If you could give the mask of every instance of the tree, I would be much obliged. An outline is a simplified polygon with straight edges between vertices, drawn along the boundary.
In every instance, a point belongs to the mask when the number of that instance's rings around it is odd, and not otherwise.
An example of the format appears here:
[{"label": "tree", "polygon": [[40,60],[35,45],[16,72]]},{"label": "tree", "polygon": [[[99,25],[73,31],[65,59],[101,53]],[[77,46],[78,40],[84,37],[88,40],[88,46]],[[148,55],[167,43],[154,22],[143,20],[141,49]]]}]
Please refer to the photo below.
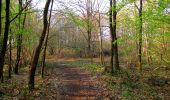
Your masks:
[{"label": "tree", "polygon": [[2,26],[1,14],[2,12],[2,0],[0,0],[0,38],[1,38]]},{"label": "tree", "polygon": [[[109,17],[110,27],[111,41],[111,59],[110,63],[111,67],[111,72],[113,75],[114,71],[119,70],[120,70],[119,65],[118,50],[117,38],[116,33],[116,18],[117,14],[116,7],[116,0],[110,0],[110,6]],[[114,66],[113,63],[113,59],[115,62],[115,68],[112,66]]]},{"label": "tree", "polygon": [[113,35],[112,33],[113,36],[112,37],[114,41],[115,42],[112,42],[114,46],[112,47],[114,47],[115,61],[115,70],[120,70],[119,65],[118,51],[118,41],[117,43],[118,40],[117,39],[116,26],[117,13],[116,6],[116,0],[113,0],[113,10],[114,8],[113,13]]},{"label": "tree", "polygon": [[11,74],[12,66],[12,33],[10,28],[10,32],[9,43],[9,57],[10,55],[9,59],[9,63],[8,74],[8,78],[11,78]]},{"label": "tree", "polygon": [[103,41],[102,37],[103,39],[102,34],[101,20],[101,15],[99,11],[98,13],[99,13],[98,25],[99,23],[99,37],[100,35],[99,39],[100,37],[99,43],[100,47],[99,45],[100,51],[100,60],[102,65],[105,65],[104,57],[103,50]]},{"label": "tree", "polygon": [[44,46],[44,50],[42,60],[43,60],[42,63],[41,76],[43,79],[44,75],[45,61],[46,55],[46,51],[48,43],[48,40],[50,28],[51,17],[53,4],[53,0],[52,0],[52,4],[51,5],[49,19],[48,27],[47,30],[48,28],[47,33]]},{"label": "tree", "polygon": [[139,68],[141,72],[142,70],[142,29],[143,25],[142,16],[142,7],[143,3],[142,0],[140,0],[139,14],[139,49],[138,53],[139,63]]},{"label": "tree", "polygon": [[[96,41],[98,37],[98,33],[97,32],[93,32],[95,31],[95,27],[94,23],[96,20],[97,13],[95,12],[100,8],[97,8],[97,4],[98,0],[76,0],[78,1],[73,1],[71,5],[73,7],[67,7],[65,8],[69,8],[76,12],[78,12],[80,13],[76,15],[78,16],[71,16],[74,17],[78,17],[78,19],[76,18],[72,18],[72,19],[81,30],[83,30],[82,32],[85,37],[87,41],[86,47],[87,49],[87,57],[90,58],[91,63],[93,63],[94,50],[97,42]],[[71,8],[74,7],[74,9]],[[74,20],[75,19],[77,20]]]},{"label": "tree", "polygon": [[[20,32],[21,28],[21,15],[19,15],[18,18],[19,22],[18,23],[19,33],[17,35],[17,51],[16,62],[14,70],[15,75],[16,74],[18,74],[18,68],[20,60],[21,52],[22,36],[22,33]],[[22,0],[18,0],[19,4],[19,12],[22,8]]]},{"label": "tree", "polygon": [[[19,26],[18,24],[19,32],[17,35],[17,53],[16,62],[14,70],[15,75],[16,74],[18,74],[18,69],[21,57],[22,45],[22,34],[23,34],[21,30],[23,30],[25,26],[26,14],[27,13],[24,13],[24,17],[22,22],[22,16],[20,15],[18,16],[19,24],[18,22]],[[24,1],[20,0],[19,1],[19,10],[20,12],[23,8],[25,11],[27,7],[24,9],[23,6],[22,2]],[[26,2],[27,4],[27,1]]]},{"label": "tree", "polygon": [[92,27],[91,23],[92,11],[92,6],[91,8],[92,4],[90,3],[93,3],[89,0],[87,0],[87,5],[86,3],[87,7],[87,29],[88,39],[87,37],[88,41],[88,54],[90,59],[91,57],[91,64],[93,62],[93,58],[92,49],[92,44],[91,46],[92,38],[91,40],[92,36]]},{"label": "tree", "polygon": [[114,69],[113,68],[113,64],[114,52],[113,53],[114,47],[113,43],[114,41],[112,35],[113,37],[112,33],[113,35],[113,24],[112,26],[113,23],[112,18],[113,12],[112,11],[112,7],[113,3],[112,0],[110,0],[110,5],[109,18],[110,31],[111,37],[111,58],[110,62],[111,68],[111,73],[113,73]]},{"label": "tree", "polygon": [[7,47],[8,36],[10,24],[10,17],[9,19],[10,13],[10,0],[6,0],[6,11],[5,9],[6,15],[5,20],[6,20],[5,24],[5,28],[3,42],[0,54],[0,79],[3,83],[3,68],[5,59],[5,55]]},{"label": "tree", "polygon": [[139,38],[138,43],[138,58],[139,70],[142,71],[142,37],[143,29],[142,31],[143,27],[143,23],[142,14],[143,5],[143,1],[141,0],[140,0],[139,4],[139,8],[135,3],[136,8],[137,7],[139,19],[139,26],[137,27],[139,27],[138,31],[139,29],[138,34],[138,40]]},{"label": "tree", "polygon": [[46,33],[48,26],[48,20],[47,19],[48,11],[51,0],[47,0],[46,3],[43,14],[43,26],[44,24],[43,29],[39,42],[39,43],[35,50],[34,56],[33,57],[33,61],[32,62],[30,71],[29,76],[29,84],[28,82],[29,89],[33,89],[34,88],[34,84],[35,74],[36,68],[38,61],[40,53],[42,46],[43,43],[46,35]]}]

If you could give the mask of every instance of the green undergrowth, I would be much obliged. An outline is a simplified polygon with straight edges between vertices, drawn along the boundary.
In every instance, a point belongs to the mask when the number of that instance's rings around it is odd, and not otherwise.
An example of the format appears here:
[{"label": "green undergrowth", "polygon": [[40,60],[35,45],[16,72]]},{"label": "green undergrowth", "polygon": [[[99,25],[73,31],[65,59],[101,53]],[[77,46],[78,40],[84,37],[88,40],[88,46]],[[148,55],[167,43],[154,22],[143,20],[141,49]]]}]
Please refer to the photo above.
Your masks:
[{"label": "green undergrowth", "polygon": [[89,71],[93,74],[102,73],[104,70],[104,66],[100,65],[102,64],[92,63],[94,64],[84,64],[81,66],[80,67]]},{"label": "green undergrowth", "polygon": [[96,75],[96,74],[100,74],[99,77],[99,81],[103,84],[107,84],[108,89],[111,89],[113,93],[113,97],[117,97],[119,98],[115,100],[168,100],[166,96],[168,94],[166,94],[169,89],[165,89],[169,86],[159,87],[153,86],[147,83],[149,78],[151,74],[150,70],[146,69],[141,73],[135,70],[136,71],[127,70],[129,69],[123,70],[123,69],[119,72],[115,72],[117,73],[112,76],[110,73],[103,73],[104,71],[104,66],[98,63],[93,63],[92,65],[89,61],[85,61],[79,60],[81,61],[75,61],[61,62],[53,64],[49,64],[49,66],[56,66],[59,64],[61,64],[72,67],[78,67],[87,70],[93,74]]},{"label": "green undergrowth", "polygon": [[137,73],[133,73],[129,71],[125,70],[127,71],[120,71],[122,72],[114,76],[110,76],[108,73],[108,75],[104,75],[106,76],[104,80],[109,85],[112,90],[114,94],[118,96],[120,100],[164,100],[164,97],[161,95],[162,94],[157,92],[157,88],[146,83],[148,82],[144,81],[143,81],[142,77],[143,76]]},{"label": "green undergrowth", "polygon": [[85,60],[80,60],[76,61],[69,61],[55,62],[48,62],[46,65],[46,67],[50,68],[50,67],[54,66],[52,67],[57,66],[55,67],[62,65],[64,65],[68,67],[78,67],[89,71],[93,74],[100,73],[104,71],[104,66],[100,65],[102,64],[96,63],[92,63],[92,65],[89,61]]},{"label": "green undergrowth", "polygon": [[[82,68],[87,70],[95,74],[98,73],[103,73],[101,74],[100,75],[100,79],[99,79],[102,84],[103,84],[106,83],[107,85],[112,91],[114,95],[113,97],[117,97],[116,96],[120,99],[117,100],[167,100],[165,99],[166,94],[164,94],[158,90],[164,89],[167,87],[156,87],[149,84],[146,82],[148,81],[146,77],[143,76],[148,76],[144,73],[140,73],[137,71],[133,72],[129,70],[122,70],[119,72],[113,75],[113,76],[109,73],[107,73],[103,74],[104,68],[102,65],[96,63],[92,64],[86,63],[81,65]],[[103,80],[103,83],[102,82]]]}]

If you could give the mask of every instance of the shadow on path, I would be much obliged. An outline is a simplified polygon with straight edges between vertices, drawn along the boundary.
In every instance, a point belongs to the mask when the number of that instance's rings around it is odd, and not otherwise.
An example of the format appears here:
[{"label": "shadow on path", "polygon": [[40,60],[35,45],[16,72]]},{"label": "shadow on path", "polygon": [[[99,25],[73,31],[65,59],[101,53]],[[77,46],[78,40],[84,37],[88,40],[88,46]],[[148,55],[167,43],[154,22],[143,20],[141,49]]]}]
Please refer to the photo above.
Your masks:
[{"label": "shadow on path", "polygon": [[59,89],[59,94],[60,100],[110,100],[110,99],[105,97],[102,92],[103,92],[101,88],[98,87],[97,82],[93,79],[91,74],[88,72],[77,67],[70,67],[64,66],[61,66],[57,67],[57,69],[58,73],[59,71],[58,77],[60,84],[58,85]]}]

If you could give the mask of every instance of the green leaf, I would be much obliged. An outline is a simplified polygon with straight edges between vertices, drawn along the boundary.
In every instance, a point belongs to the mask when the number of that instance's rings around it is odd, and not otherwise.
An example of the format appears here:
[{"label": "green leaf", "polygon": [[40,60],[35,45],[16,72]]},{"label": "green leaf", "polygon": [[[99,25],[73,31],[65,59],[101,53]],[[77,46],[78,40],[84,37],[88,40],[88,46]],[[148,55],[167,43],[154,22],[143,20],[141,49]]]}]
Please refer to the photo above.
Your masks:
[{"label": "green leaf", "polygon": [[113,42],[114,46],[117,42],[118,44],[119,45],[126,43],[125,42],[125,40],[121,38],[120,38]]},{"label": "green leaf", "polygon": [[169,32],[165,32],[163,35],[163,36],[170,37],[170,30]]}]

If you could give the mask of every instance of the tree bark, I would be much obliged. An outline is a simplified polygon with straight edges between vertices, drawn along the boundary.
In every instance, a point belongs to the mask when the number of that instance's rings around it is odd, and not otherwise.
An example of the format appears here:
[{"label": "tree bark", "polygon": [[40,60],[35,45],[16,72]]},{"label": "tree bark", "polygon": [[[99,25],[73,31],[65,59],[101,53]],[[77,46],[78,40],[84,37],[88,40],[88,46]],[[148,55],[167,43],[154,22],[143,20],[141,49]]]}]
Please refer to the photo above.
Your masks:
[{"label": "tree bark", "polygon": [[2,22],[1,18],[2,8],[2,0],[0,0],[0,39],[1,39],[2,27]]},{"label": "tree bark", "polygon": [[33,89],[34,89],[34,79],[36,68],[38,61],[42,45],[45,37],[48,25],[47,17],[48,13],[48,11],[51,0],[47,0],[46,3],[44,11],[43,20],[43,25],[44,25],[41,37],[40,38],[38,46],[36,48],[33,59],[31,66],[30,72],[29,75],[29,81],[28,85],[30,90]]},{"label": "tree bark", "polygon": [[50,10],[49,20],[48,27],[47,34],[45,42],[45,46],[44,44],[45,48],[44,46],[43,59],[42,63],[41,76],[43,79],[44,75],[44,71],[45,65],[46,51],[48,43],[48,40],[50,28],[51,17],[53,4],[53,0],[52,1],[52,2]]},{"label": "tree bark", "polygon": [[[14,69],[14,73],[17,74],[18,74],[18,69],[20,61],[21,56],[22,42],[22,33],[19,33],[17,36],[17,53],[16,64]],[[19,24],[18,27],[19,25],[19,30],[21,30],[21,15],[19,15],[18,19],[19,17]],[[22,8],[22,0],[19,0],[19,12]]]},{"label": "tree bark", "polygon": [[92,41],[91,42],[92,35],[91,37],[92,32],[91,28],[92,30],[91,26],[92,28],[91,23],[91,4],[90,0],[87,0],[87,26],[88,40],[88,55],[91,61],[92,64],[93,62],[93,56],[91,43]]},{"label": "tree bark", "polygon": [[[21,56],[22,46],[22,39],[23,41],[22,36],[23,33],[19,33],[17,37],[18,41],[17,39],[17,53],[16,64],[14,69],[14,73],[17,74],[18,74],[18,68],[20,65]],[[24,17],[22,22],[22,26],[21,23],[21,15],[19,15],[19,30],[21,30],[25,28],[26,12],[25,14],[24,12]],[[23,8],[25,12],[27,8],[24,9],[22,6],[23,4],[22,5],[22,0],[19,0],[19,10],[20,12]],[[27,0],[26,0],[26,4],[27,2]]]},{"label": "tree bark", "polygon": [[9,60],[10,60],[9,64],[8,73],[8,78],[11,78],[11,74],[12,66],[12,42],[11,44],[12,40],[12,35],[11,30],[10,28],[10,33],[9,46],[10,46],[9,49],[10,56]]},{"label": "tree bark", "polygon": [[[109,17],[110,27],[111,41],[111,58],[110,62],[111,70],[111,74],[113,75],[115,71],[120,70],[119,65],[118,50],[117,38],[116,33],[116,18],[117,14],[116,7],[116,0],[110,0],[110,10]],[[114,65],[113,61],[114,62],[115,60],[115,67]]]},{"label": "tree bark", "polygon": [[138,52],[139,66],[139,70],[142,71],[142,33],[143,31],[142,32],[143,25],[142,12],[142,10],[143,6],[142,8],[143,4],[142,0],[140,0],[139,14],[139,47]]},{"label": "tree bark", "polygon": [[114,45],[114,49],[115,59],[115,68],[116,72],[118,70],[120,70],[119,63],[118,49],[117,36],[116,30],[117,22],[116,24],[117,17],[116,4],[116,0],[113,0],[113,9],[114,7],[113,16],[113,34],[112,32],[113,36],[114,37],[112,37],[114,41],[112,44]]},{"label": "tree bark", "polygon": [[100,46],[100,60],[102,65],[105,65],[104,59],[103,48],[103,42],[102,35],[101,22],[101,16],[99,11],[99,29],[100,37],[100,41],[99,39],[100,43],[99,42]]},{"label": "tree bark", "polygon": [[5,26],[4,37],[2,46],[0,54],[0,79],[2,83],[3,81],[3,68],[5,59],[5,55],[7,47],[8,36],[10,24],[9,20],[10,21],[9,15],[10,17],[10,0],[6,0],[6,8],[5,13],[6,11],[6,15],[5,20],[6,18]]},{"label": "tree bark", "polygon": [[[113,13],[112,8],[113,4],[112,0],[110,0],[110,5],[109,18],[110,31],[111,39],[111,52],[110,50],[111,54],[110,64],[111,70],[112,75],[114,72],[113,65],[114,51],[113,53],[114,48],[113,41],[114,43],[113,36],[113,27],[112,23],[113,25],[112,17]],[[108,71],[107,67],[106,70],[107,71]]]}]

